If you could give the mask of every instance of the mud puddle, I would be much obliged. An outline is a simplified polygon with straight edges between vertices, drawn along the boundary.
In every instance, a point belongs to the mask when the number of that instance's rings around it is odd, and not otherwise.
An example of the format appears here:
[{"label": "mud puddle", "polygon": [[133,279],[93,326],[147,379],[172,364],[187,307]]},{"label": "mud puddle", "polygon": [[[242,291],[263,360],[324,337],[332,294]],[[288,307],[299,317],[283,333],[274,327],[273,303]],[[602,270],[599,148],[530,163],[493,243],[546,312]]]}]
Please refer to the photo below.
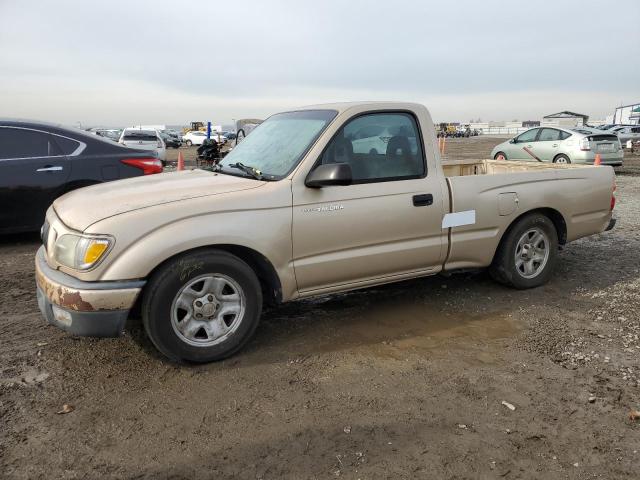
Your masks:
[{"label": "mud puddle", "polygon": [[268,352],[268,356],[290,356],[315,354],[359,348],[369,349],[373,354],[394,356],[428,349],[431,356],[439,350],[466,349],[474,345],[485,347],[496,340],[514,337],[520,328],[508,310],[474,313],[446,311],[436,302],[424,301],[414,298],[408,300],[407,295],[385,297],[366,294],[353,294],[360,298],[329,298],[299,303],[269,312],[259,330],[250,350]]}]

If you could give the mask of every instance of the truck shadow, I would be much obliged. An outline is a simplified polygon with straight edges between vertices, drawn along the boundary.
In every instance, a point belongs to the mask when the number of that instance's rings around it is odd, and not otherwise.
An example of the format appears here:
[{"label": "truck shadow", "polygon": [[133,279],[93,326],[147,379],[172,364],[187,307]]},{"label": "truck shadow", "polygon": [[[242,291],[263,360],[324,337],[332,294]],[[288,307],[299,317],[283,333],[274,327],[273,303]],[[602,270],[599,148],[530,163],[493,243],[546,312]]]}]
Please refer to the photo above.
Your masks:
[{"label": "truck shadow", "polygon": [[[308,356],[360,348],[368,349],[367,354],[400,357],[413,353],[436,354],[447,349],[471,349],[480,344],[499,343],[518,334],[528,323],[518,314],[524,305],[527,309],[552,306],[558,308],[588,310],[597,299],[592,298],[594,293],[602,292],[613,285],[639,278],[640,260],[632,254],[639,245],[615,246],[616,251],[627,251],[629,255],[611,257],[608,244],[626,240],[602,235],[576,242],[561,252],[558,266],[550,282],[539,288],[520,291],[507,288],[492,281],[487,273],[483,270],[422,278],[349,292],[296,301],[265,310],[255,336],[244,349],[232,358],[200,368],[238,367],[274,363],[304,361]],[[148,340],[142,329],[133,329],[135,339],[149,353],[157,358],[162,358]]]},{"label": "truck shadow", "polygon": [[[640,258],[635,254],[640,246],[640,240],[613,231],[572,243],[560,253],[559,262],[550,282],[539,288],[520,291],[507,288],[492,281],[484,270],[417,279],[344,293],[297,301],[265,310],[255,336],[244,349],[232,358],[201,368],[212,368],[297,361],[313,355],[366,347],[372,355],[406,355],[412,352],[428,351],[430,355],[447,348],[468,349],[479,342],[485,344],[516,336],[519,330],[527,327],[528,319],[519,314],[524,305],[528,311],[550,306],[561,309],[587,311],[598,303],[599,294],[614,285],[637,279],[640,275]],[[139,326],[132,329],[134,339],[150,354],[162,359]]]},{"label": "truck shadow", "polygon": [[[458,349],[479,342],[489,342],[514,336],[527,325],[527,319],[514,320],[523,306],[531,308],[552,306],[563,309],[589,310],[598,300],[594,294],[603,292],[615,285],[637,279],[640,275],[640,259],[634,254],[640,242],[627,240],[611,234],[603,234],[573,243],[561,253],[557,268],[550,282],[539,288],[521,291],[510,289],[493,282],[485,271],[458,273],[446,277],[434,276],[351,292],[298,301],[276,307],[266,311],[254,338],[241,354],[224,363],[247,364],[291,360],[325,352],[369,346],[374,354],[389,350],[389,346],[412,351],[428,350],[432,354],[439,349],[452,347],[452,339]],[[611,248],[629,253],[612,257],[609,253]]]}]

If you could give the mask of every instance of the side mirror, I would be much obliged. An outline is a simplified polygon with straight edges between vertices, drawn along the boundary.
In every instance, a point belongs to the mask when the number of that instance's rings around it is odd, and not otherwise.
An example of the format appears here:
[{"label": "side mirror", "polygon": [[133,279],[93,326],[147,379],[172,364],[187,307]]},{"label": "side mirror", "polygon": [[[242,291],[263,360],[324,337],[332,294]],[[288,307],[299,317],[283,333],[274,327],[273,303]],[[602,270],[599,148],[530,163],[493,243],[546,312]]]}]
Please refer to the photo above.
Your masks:
[{"label": "side mirror", "polygon": [[320,165],[310,172],[305,181],[305,186],[312,188],[319,188],[327,186],[350,185],[352,182],[352,173],[350,165],[346,163],[334,163],[330,164],[324,164]]},{"label": "side mirror", "polygon": [[509,142],[509,143],[513,144],[517,143],[517,139],[516,138],[512,138]]}]

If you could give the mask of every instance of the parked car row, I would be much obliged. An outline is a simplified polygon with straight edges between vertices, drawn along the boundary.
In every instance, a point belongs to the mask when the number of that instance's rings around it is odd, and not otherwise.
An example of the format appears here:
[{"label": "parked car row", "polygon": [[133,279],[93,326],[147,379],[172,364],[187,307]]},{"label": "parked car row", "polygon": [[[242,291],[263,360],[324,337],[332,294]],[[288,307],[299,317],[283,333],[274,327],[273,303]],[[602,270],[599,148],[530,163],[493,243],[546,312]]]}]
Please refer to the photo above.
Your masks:
[{"label": "parked car row", "polygon": [[597,129],[608,132],[613,133],[617,135],[623,147],[625,147],[629,141],[634,142],[640,141],[640,125],[636,124],[604,124],[596,127]]},{"label": "parked car row", "polygon": [[557,163],[594,163],[596,154],[600,155],[602,164],[618,166],[623,164],[623,149],[617,134],[588,127],[578,127],[569,129],[557,127],[537,127],[528,130],[511,139],[496,146],[492,149],[491,157],[497,160],[528,160]]},{"label": "parked car row", "polygon": [[[158,152],[158,141],[151,141],[149,150],[116,143],[101,136],[78,129],[70,129],[50,124],[22,121],[0,120],[0,216],[0,233],[27,231],[37,231],[43,224],[46,210],[56,198],[72,190],[99,183],[162,172],[163,168]],[[129,138],[129,133],[122,135]]]}]

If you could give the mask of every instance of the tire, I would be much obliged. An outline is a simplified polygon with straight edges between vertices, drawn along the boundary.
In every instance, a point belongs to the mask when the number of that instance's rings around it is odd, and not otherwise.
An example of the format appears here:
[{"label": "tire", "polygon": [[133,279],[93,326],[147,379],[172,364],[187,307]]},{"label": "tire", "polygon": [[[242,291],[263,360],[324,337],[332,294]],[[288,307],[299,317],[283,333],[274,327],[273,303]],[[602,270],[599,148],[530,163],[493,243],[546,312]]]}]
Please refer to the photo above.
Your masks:
[{"label": "tire", "polygon": [[179,256],[167,262],[152,275],[144,291],[142,302],[142,319],[147,334],[157,349],[171,360],[202,363],[220,360],[232,355],[241,349],[251,337],[258,325],[262,307],[262,290],[258,279],[252,268],[239,258],[224,251],[210,249]]},{"label": "tire", "polygon": [[567,156],[563,154],[559,154],[561,155],[557,155],[553,160],[553,163],[568,164],[572,163],[571,162],[568,156]]},{"label": "tire", "polygon": [[191,147],[193,144],[191,140],[187,140],[185,143],[185,144],[187,147]]},{"label": "tire", "polygon": [[[503,152],[499,152],[494,156],[494,160],[507,160],[507,157],[505,153]],[[500,158],[501,157],[503,158]]]},{"label": "tire", "polygon": [[[558,254],[558,234],[552,221],[547,217],[541,214],[534,213],[525,216],[510,227],[501,241],[489,270],[490,275],[495,281],[516,289],[525,289],[537,287],[546,283],[550,278],[557,262]],[[542,240],[538,242],[536,234],[542,234]],[[531,232],[536,232],[532,236]],[[532,244],[536,248],[531,248]]]}]

